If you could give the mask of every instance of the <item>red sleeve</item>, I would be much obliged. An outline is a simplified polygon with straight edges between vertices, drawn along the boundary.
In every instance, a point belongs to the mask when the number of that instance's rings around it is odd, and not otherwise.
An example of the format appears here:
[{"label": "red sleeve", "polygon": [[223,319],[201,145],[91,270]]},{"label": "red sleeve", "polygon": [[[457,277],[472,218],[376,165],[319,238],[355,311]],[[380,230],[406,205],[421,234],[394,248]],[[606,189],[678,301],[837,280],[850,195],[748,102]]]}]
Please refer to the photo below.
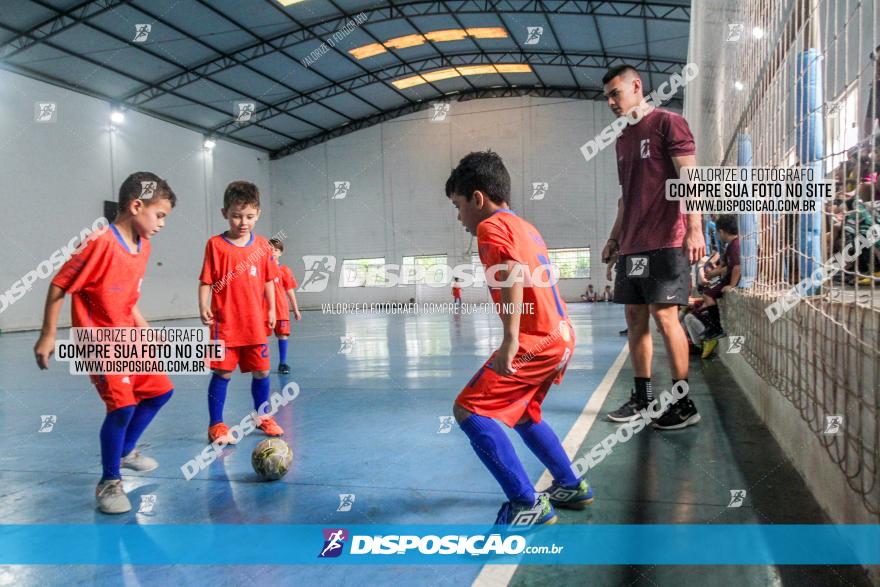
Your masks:
[{"label": "red sleeve", "polygon": [[501,226],[485,221],[478,225],[477,234],[480,258],[486,267],[502,264],[509,260],[523,262],[508,232]]},{"label": "red sleeve", "polygon": [[292,271],[289,267],[285,266],[282,269],[284,288],[285,292],[291,289],[295,289],[298,287],[298,283],[292,273]]},{"label": "red sleeve", "polygon": [[75,294],[89,284],[98,280],[102,274],[104,269],[102,261],[108,240],[104,238],[93,238],[88,240],[80,252],[73,254],[61,268],[51,283],[56,285],[69,294]]},{"label": "red sleeve", "polygon": [[674,157],[691,155],[695,155],[695,144],[693,136],[684,117],[679,115],[672,115],[668,117],[669,125],[664,137],[666,153]]},{"label": "red sleeve", "polygon": [[211,240],[209,240],[206,245],[204,256],[203,264],[200,276],[200,282],[211,286],[216,281],[214,273],[214,248]]},{"label": "red sleeve", "polygon": [[274,279],[279,275],[278,263],[273,258],[271,254],[271,248],[267,241],[266,246],[267,253],[263,257],[263,270],[266,282],[274,281]]}]

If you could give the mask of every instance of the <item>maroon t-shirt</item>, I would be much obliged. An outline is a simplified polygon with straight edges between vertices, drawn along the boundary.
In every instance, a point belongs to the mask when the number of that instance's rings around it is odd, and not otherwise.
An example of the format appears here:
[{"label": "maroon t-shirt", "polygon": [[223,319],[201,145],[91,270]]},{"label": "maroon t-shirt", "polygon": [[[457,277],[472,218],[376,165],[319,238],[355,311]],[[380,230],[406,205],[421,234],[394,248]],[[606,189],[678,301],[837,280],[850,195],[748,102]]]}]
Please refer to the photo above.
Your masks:
[{"label": "maroon t-shirt", "polygon": [[740,265],[741,261],[740,248],[740,243],[739,238],[736,238],[728,243],[727,244],[723,256],[723,263],[726,267],[726,271],[720,283],[721,286],[731,285],[731,277],[734,267]]},{"label": "maroon t-shirt", "polygon": [[691,155],[695,153],[694,140],[686,121],[681,115],[656,107],[637,124],[626,127],[618,138],[616,144],[619,177],[624,205],[623,225],[618,239],[621,255],[682,246],[686,230],[685,216],[679,210],[679,203],[665,200],[666,180],[678,178],[671,157]]}]

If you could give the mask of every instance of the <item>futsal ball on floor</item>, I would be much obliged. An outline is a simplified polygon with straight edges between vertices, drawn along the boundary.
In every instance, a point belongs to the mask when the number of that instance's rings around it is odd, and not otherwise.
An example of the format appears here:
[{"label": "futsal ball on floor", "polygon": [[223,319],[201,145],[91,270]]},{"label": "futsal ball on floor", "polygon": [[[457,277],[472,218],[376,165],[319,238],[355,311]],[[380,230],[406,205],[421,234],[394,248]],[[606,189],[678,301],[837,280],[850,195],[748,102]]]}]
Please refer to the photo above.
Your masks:
[{"label": "futsal ball on floor", "polygon": [[252,454],[252,465],[255,472],[264,480],[270,481],[279,479],[287,473],[290,467],[293,455],[291,447],[283,440],[279,438],[269,438],[258,443]]}]

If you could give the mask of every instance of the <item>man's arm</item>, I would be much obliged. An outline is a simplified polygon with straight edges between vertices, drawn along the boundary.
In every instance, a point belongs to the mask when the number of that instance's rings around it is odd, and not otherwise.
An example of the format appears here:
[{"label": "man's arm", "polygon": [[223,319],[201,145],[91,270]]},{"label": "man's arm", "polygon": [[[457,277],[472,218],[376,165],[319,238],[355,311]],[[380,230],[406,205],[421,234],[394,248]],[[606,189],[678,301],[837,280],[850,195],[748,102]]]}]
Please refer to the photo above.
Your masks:
[{"label": "man's arm", "polygon": [[[690,264],[697,263],[705,253],[705,239],[702,230],[702,219],[700,214],[686,214],[687,227],[684,242],[682,247],[688,258]],[[681,178],[681,167],[696,167],[696,159],[694,155],[686,155],[671,158],[675,167],[677,177]]]},{"label": "man's arm", "polygon": [[622,196],[618,201],[618,206],[617,215],[608,240],[602,252],[602,262],[608,264],[612,262],[613,258],[617,256],[617,252],[619,249],[619,243],[618,241],[621,230],[624,206]]},{"label": "man's arm", "polygon": [[[501,298],[501,308],[499,313],[503,324],[503,341],[496,354],[496,359],[493,364],[493,370],[502,375],[509,375],[515,373],[516,369],[511,365],[519,347],[519,332],[523,295],[523,282],[519,279],[514,279],[515,283],[500,288]],[[497,275],[500,282],[506,282],[512,271],[518,264],[511,260],[507,260],[507,269],[498,271]]]},{"label": "man's arm", "polygon": [[50,284],[45,303],[43,322],[40,336],[34,347],[34,351],[37,364],[42,369],[48,369],[49,359],[54,352],[55,340],[57,332],[57,320],[64,302],[65,290],[54,284]]}]

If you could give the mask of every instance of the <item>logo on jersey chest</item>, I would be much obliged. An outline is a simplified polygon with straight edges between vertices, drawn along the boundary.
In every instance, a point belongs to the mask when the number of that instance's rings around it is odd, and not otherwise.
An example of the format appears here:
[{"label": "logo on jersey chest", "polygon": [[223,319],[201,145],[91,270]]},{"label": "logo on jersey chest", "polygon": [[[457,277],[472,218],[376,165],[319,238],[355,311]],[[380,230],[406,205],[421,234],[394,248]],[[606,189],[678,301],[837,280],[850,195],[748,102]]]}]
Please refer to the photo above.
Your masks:
[{"label": "logo on jersey chest", "polygon": [[257,276],[257,269],[255,265],[251,265],[250,268],[249,272],[251,276]]},{"label": "logo on jersey chest", "polygon": [[642,159],[649,158],[650,156],[650,139],[643,139],[640,143],[640,155]]}]

